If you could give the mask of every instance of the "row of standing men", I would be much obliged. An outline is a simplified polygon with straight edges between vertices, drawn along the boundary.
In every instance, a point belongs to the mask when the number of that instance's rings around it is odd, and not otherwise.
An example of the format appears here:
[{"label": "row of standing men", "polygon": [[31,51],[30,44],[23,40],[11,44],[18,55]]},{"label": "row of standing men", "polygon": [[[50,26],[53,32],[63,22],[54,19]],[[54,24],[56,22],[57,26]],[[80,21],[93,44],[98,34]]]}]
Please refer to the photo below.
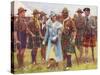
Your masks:
[{"label": "row of standing men", "polygon": [[[44,62],[49,60],[49,56],[51,48],[52,47],[54,46],[55,50],[56,58],[55,60],[58,62],[65,60],[67,61],[66,66],[67,67],[71,67],[72,65],[71,57],[71,53],[76,53],[76,51],[75,47],[76,45],[80,52],[79,60],[81,61],[82,60],[83,48],[84,46],[85,48],[85,62],[88,62],[88,53],[89,49],[87,48],[91,47],[92,54],[92,58],[94,62],[94,47],[96,47],[96,37],[97,31],[96,33],[97,28],[96,23],[96,19],[94,19],[94,17],[89,16],[90,14],[90,8],[84,8],[83,11],[80,9],[76,10],[77,14],[76,13],[72,19],[69,15],[68,9],[66,8],[63,9],[61,15],[54,14],[56,13],[52,11],[51,12],[49,18],[46,17],[47,14],[42,11],[40,12],[36,9],[34,10],[32,14],[34,16],[27,22],[26,23],[25,17],[25,13],[27,10],[21,7],[18,10],[18,17],[14,22],[14,38],[17,48],[17,59],[19,67],[23,67],[24,65],[24,53],[26,48],[27,40],[28,42],[27,36],[32,38],[33,47],[32,50],[31,54],[32,58],[32,64],[36,64],[36,60],[37,52],[38,48],[42,47],[41,48],[42,61],[44,64]],[[82,16],[82,14],[84,11],[84,16]],[[46,49],[47,46],[47,51]]]}]

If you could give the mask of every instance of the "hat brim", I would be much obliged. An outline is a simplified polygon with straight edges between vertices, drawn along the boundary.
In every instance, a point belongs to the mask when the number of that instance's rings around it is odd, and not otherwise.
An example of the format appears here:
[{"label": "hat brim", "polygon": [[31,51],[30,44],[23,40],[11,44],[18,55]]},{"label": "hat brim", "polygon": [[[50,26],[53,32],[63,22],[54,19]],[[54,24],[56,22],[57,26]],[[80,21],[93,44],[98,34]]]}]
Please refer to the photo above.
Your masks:
[{"label": "hat brim", "polygon": [[[71,11],[68,10],[65,12],[69,13]],[[62,13],[64,13],[64,11],[59,12]]]},{"label": "hat brim", "polygon": [[28,10],[25,9],[17,13],[18,16],[21,12],[25,11],[26,12]]},{"label": "hat brim", "polygon": [[45,13],[41,14],[40,12],[40,14],[44,16],[44,15],[48,15]]},{"label": "hat brim", "polygon": [[69,11],[65,12],[61,11],[63,12],[59,12],[62,14],[63,13],[69,13]]},{"label": "hat brim", "polygon": [[75,11],[78,13],[83,13],[83,11]]},{"label": "hat brim", "polygon": [[37,13],[32,13],[32,15],[40,14],[40,12],[35,12]]},{"label": "hat brim", "polygon": [[41,11],[40,14],[43,15],[48,15],[46,13]]}]

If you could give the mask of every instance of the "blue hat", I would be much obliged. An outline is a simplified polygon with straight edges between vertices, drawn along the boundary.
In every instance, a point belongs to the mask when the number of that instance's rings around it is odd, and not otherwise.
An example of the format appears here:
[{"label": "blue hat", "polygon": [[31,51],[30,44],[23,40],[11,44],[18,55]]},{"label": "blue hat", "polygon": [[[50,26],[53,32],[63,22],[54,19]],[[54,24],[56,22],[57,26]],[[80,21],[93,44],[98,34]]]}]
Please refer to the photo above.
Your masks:
[{"label": "blue hat", "polygon": [[49,17],[57,16],[55,15],[57,14],[53,11],[51,11]]}]

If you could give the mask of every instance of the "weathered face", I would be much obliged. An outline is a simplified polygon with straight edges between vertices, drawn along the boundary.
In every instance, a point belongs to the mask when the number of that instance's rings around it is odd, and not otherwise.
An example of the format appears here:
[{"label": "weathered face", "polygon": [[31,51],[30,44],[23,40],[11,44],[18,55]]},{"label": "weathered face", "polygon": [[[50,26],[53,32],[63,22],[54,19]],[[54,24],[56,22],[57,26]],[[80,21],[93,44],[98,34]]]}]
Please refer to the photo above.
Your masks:
[{"label": "weathered face", "polygon": [[64,11],[63,13],[62,11],[62,17],[63,15],[64,19],[68,17],[68,12]]},{"label": "weathered face", "polygon": [[85,15],[88,16],[90,15],[90,11],[84,11]]},{"label": "weathered face", "polygon": [[24,17],[25,17],[25,12],[27,11],[22,11],[19,15],[19,16]]},{"label": "weathered face", "polygon": [[35,14],[35,17],[38,18],[40,17],[40,14]]}]

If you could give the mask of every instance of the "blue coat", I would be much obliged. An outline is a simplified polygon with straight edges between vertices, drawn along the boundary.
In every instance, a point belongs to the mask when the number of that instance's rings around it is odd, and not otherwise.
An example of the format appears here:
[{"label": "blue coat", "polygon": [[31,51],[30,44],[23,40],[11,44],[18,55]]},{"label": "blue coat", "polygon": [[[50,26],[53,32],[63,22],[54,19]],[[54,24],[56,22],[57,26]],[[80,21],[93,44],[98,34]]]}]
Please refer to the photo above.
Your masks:
[{"label": "blue coat", "polygon": [[[47,50],[46,50],[46,61],[48,61],[49,58],[49,56],[52,46],[55,46],[55,55],[56,55],[56,61],[60,62],[59,61],[62,61],[63,60],[63,55],[62,55],[62,47],[61,47],[61,29],[62,29],[62,24],[59,22],[58,21],[54,22],[53,24],[52,21],[50,19],[47,21],[47,23],[46,23],[46,28],[47,30],[46,30],[45,39],[44,39],[45,42],[47,41],[48,42],[48,45],[47,45]],[[56,43],[52,43],[52,40],[56,40]],[[56,39],[57,39],[57,40]]]}]

